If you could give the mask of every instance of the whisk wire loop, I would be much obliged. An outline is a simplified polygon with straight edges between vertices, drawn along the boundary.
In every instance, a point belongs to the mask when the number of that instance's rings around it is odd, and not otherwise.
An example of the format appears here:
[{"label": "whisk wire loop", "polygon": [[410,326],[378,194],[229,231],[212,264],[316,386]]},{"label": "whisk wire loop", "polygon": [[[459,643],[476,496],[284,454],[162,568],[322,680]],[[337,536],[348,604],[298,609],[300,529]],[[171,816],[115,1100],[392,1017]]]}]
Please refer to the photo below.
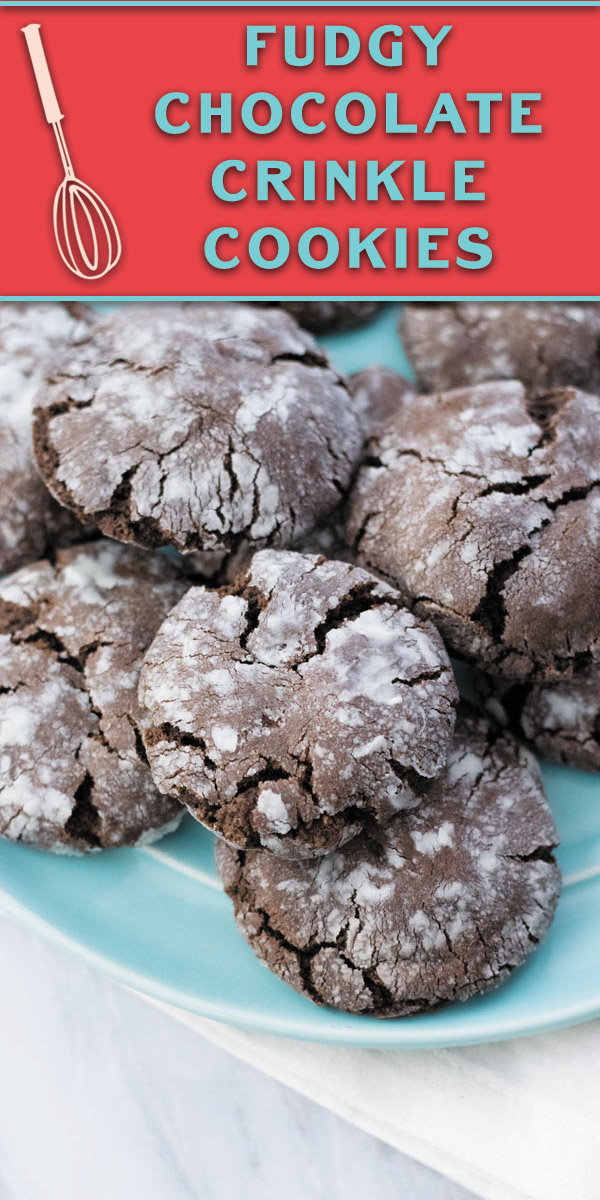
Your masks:
[{"label": "whisk wire loop", "polygon": [[[99,260],[98,241],[94,224],[85,200],[85,194],[76,187],[70,187],[69,194],[72,222],[80,253],[87,268],[92,272],[97,271]],[[93,257],[89,257],[82,239],[77,218],[77,205],[81,206],[86,216],[92,239]],[[101,217],[104,230],[107,234],[106,221]]]},{"label": "whisk wire loop", "polygon": [[[54,204],[54,229],[59,252],[65,264],[74,274],[83,279],[98,279],[105,275],[117,262],[121,253],[121,240],[114,218],[100,197],[91,187],[73,175],[65,178],[56,193]],[[81,224],[81,214],[84,214],[90,241],[84,241],[84,228]]]}]

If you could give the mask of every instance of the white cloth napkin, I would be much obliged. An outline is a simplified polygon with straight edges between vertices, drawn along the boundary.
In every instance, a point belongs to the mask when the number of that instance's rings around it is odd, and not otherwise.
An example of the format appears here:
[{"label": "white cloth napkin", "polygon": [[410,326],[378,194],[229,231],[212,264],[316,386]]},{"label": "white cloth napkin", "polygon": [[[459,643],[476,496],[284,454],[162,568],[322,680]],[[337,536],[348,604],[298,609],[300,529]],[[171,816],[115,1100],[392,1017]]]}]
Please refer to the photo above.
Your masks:
[{"label": "white cloth napkin", "polygon": [[280,1039],[221,1025],[160,1003],[159,1007],[210,1040],[365,1130],[440,1172],[486,1200],[600,1200],[600,1019],[547,1035],[501,1043],[435,1051],[372,1050],[348,1049]]}]

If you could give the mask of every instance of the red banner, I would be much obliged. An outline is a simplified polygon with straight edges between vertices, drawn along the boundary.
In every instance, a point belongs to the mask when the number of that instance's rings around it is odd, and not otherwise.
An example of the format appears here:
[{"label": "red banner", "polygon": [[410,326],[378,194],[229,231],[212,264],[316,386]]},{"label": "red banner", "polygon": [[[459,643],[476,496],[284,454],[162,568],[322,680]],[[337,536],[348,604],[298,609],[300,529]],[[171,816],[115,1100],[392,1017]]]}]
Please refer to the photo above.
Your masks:
[{"label": "red banner", "polygon": [[[3,295],[213,296],[594,295],[599,291],[598,155],[596,134],[599,10],[587,8],[107,8],[3,9],[0,43],[3,186],[1,195],[0,289]],[[33,71],[35,32],[26,40],[20,29],[38,24],[56,99],[54,107],[38,60],[41,97]]]}]

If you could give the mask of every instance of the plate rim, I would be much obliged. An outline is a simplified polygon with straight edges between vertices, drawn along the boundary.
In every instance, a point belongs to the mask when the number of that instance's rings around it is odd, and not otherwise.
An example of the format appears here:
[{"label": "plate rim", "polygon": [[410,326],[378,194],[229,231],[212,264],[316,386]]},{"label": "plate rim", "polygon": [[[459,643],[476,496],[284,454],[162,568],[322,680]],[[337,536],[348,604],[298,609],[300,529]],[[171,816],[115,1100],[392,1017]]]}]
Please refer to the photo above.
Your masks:
[{"label": "plate rim", "polygon": [[[600,993],[592,1000],[569,1007],[563,1005],[558,1013],[549,1013],[544,1017],[535,1014],[510,1020],[495,1018],[493,1031],[489,1029],[484,1015],[465,1028],[452,1032],[432,1021],[431,1032],[423,1024],[416,1028],[409,1018],[381,1021],[376,1025],[365,1026],[360,1016],[355,1016],[356,1026],[348,1022],[341,1029],[335,1025],[336,1011],[321,1007],[321,1013],[331,1012],[333,1024],[329,1026],[326,1020],[319,1026],[305,1026],[302,1018],[296,1015],[292,1018],[277,1016],[267,1010],[263,1012],[236,1002],[214,1002],[197,997],[193,1004],[188,993],[117,961],[70,935],[15,898],[0,885],[0,913],[15,919],[49,942],[67,951],[80,961],[147,999],[223,1024],[248,1031],[299,1041],[358,1048],[413,1050],[442,1049],[479,1044],[491,1044],[545,1033],[586,1022],[600,1016]],[[421,1020],[436,1016],[432,1014],[420,1014]]]}]

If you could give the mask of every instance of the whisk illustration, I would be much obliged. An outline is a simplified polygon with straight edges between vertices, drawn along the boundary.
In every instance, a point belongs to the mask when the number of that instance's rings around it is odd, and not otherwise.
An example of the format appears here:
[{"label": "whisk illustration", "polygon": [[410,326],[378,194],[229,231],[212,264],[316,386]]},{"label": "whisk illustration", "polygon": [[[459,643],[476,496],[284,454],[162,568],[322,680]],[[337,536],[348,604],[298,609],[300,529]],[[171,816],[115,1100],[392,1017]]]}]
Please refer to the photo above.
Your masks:
[{"label": "whisk illustration", "polygon": [[121,239],[114,219],[106,204],[94,190],[75,175],[61,124],[63,118],[54,88],[41,39],[39,24],[30,24],[22,29],[27,45],[46,119],[53,128],[65,176],[54,197],[53,216],[55,237],[62,260],[73,273],[83,279],[99,279],[115,266],[121,256]]}]

